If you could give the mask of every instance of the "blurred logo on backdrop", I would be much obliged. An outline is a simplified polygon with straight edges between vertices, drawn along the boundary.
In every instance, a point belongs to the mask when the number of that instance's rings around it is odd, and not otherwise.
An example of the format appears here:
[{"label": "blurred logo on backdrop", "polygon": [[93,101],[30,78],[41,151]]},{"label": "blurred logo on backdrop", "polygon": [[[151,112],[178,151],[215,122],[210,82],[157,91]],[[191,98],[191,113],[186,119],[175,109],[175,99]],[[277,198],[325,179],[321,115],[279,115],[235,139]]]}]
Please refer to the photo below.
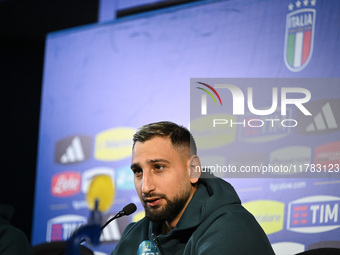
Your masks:
[{"label": "blurred logo on backdrop", "polygon": [[125,127],[120,128],[115,128],[107,130],[97,134],[95,144],[95,153],[94,155],[97,160],[106,161],[116,161],[121,160],[130,156],[132,151],[132,136],[135,134],[136,130],[135,128]]},{"label": "blurred logo on backdrop", "polygon": [[284,203],[278,201],[266,200],[258,200],[254,201],[243,203],[243,205],[249,212],[253,214],[253,215],[259,223],[267,235],[270,234],[275,233],[283,229],[284,214]]},{"label": "blurred logo on backdrop", "polygon": [[[103,243],[108,243],[120,241],[121,235],[127,226],[131,221],[130,217],[122,217],[120,218],[110,222],[102,231],[102,233],[100,237],[100,241]],[[107,214],[103,215],[103,222],[105,222],[112,218],[115,214]]]},{"label": "blurred logo on backdrop", "polygon": [[312,159],[312,148],[305,146],[286,146],[288,147],[283,147],[273,151],[270,154],[269,164],[273,166],[279,166],[286,167],[290,170],[286,172],[280,172],[274,173],[282,177],[288,177],[288,175],[292,175],[296,174],[300,172],[298,166],[303,166],[306,164],[310,164]]},{"label": "blurred logo on backdrop", "polygon": [[[288,120],[292,120],[293,113],[292,112],[292,108],[288,108],[285,116],[280,115],[280,108],[278,108],[271,116],[272,119],[270,123],[267,116],[260,116],[254,119],[252,113],[246,113],[245,115],[244,122],[249,124],[247,125],[243,125],[238,127],[239,135],[239,139],[243,141],[251,143],[260,142],[267,142],[284,138],[290,134],[292,129],[290,126],[282,124],[284,125],[273,124],[279,122],[288,124]],[[264,125],[264,123],[270,124],[268,125]]]},{"label": "blurred logo on backdrop", "polygon": [[288,5],[289,12],[286,17],[285,39],[284,46],[284,60],[287,67],[290,71],[297,72],[303,70],[307,66],[310,61],[312,57],[314,41],[316,13],[315,7],[316,5],[316,0],[306,0],[302,1],[298,0],[293,2]]},{"label": "blurred logo on backdrop", "polygon": [[82,135],[77,135],[75,136],[71,136],[60,140],[56,143],[55,150],[55,162],[62,164],[71,164],[81,162],[86,160],[91,157],[92,145],[92,138],[88,136]]},{"label": "blurred logo on backdrop", "polygon": [[87,170],[83,172],[82,179],[82,184],[81,189],[83,193],[87,194],[88,191],[92,180],[97,176],[101,175],[105,175],[109,176],[112,180],[113,184],[114,182],[114,169],[107,167],[96,167]]},{"label": "blurred logo on backdrop", "polygon": [[337,142],[333,142],[321,145],[315,148],[314,157],[314,163],[316,164],[325,165],[329,167],[330,168],[331,166],[335,167],[340,164],[340,141],[335,141]]},{"label": "blurred logo on backdrop", "polygon": [[[101,176],[106,176],[111,179],[112,185],[112,193],[110,196],[112,195],[112,202],[114,201],[115,195],[115,188],[114,169],[106,167],[96,167],[84,171],[80,177],[82,181],[79,181],[80,189],[84,194],[87,194],[89,190],[91,183],[96,177]],[[89,206],[88,202],[86,201],[84,196],[84,199],[79,200],[74,200],[72,201],[72,205],[73,209],[77,210],[86,209],[90,209]]]},{"label": "blurred logo on backdrop", "polygon": [[192,133],[195,138],[196,143],[199,148],[206,149],[219,148],[231,143],[235,140],[236,134],[236,127],[232,127],[227,129],[222,126],[217,127],[214,129],[212,129],[210,123],[211,117],[220,119],[223,118],[229,118],[233,120],[237,120],[235,116],[224,114],[216,114],[212,116],[205,116],[198,118],[192,120],[190,124],[190,129]]},{"label": "blurred logo on backdrop", "polygon": [[58,241],[67,240],[74,230],[78,227],[87,222],[87,218],[83,216],[77,215],[73,215],[69,214],[67,215],[62,215],[48,220],[47,224],[47,228],[46,241],[50,242],[54,241]]},{"label": "blurred logo on backdrop", "polygon": [[327,100],[323,100],[306,103],[306,107],[311,111],[313,115],[312,119],[305,116],[297,112],[297,120],[300,125],[296,129],[297,134],[310,135],[320,135],[332,133],[340,130],[340,99],[329,99]]},{"label": "blurred logo on backdrop", "polygon": [[116,170],[116,183],[117,189],[122,190],[135,190],[134,181],[134,177],[129,165],[124,165]]},{"label": "blurred logo on backdrop", "polygon": [[[68,239],[73,232],[82,225],[87,223],[87,218],[83,216],[77,215],[73,215],[70,214],[66,215],[62,215],[48,220],[47,224],[46,241],[50,242],[55,241],[64,241]],[[132,220],[128,217],[123,217],[111,222],[104,228],[100,237],[100,241],[103,243],[107,243],[119,241],[122,233],[126,227]],[[110,213],[103,215],[103,222],[105,222],[112,218],[115,214]]]},{"label": "blurred logo on backdrop", "polygon": [[81,174],[77,172],[73,171],[65,171],[52,176],[51,193],[53,196],[60,197],[66,197],[74,195],[80,192],[81,184]]}]

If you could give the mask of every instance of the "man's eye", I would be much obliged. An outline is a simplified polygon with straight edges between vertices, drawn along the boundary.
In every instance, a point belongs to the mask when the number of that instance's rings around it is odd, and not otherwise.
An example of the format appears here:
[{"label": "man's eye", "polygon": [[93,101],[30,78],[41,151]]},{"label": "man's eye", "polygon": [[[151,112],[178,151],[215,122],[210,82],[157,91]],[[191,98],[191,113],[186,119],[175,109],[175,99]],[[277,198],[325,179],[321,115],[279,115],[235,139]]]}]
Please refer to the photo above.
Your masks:
[{"label": "man's eye", "polygon": [[155,167],[156,170],[163,170],[164,168],[164,166],[162,165],[156,164]]},{"label": "man's eye", "polygon": [[133,171],[133,172],[135,176],[139,176],[142,175],[143,172],[141,168],[136,168],[131,170]]}]

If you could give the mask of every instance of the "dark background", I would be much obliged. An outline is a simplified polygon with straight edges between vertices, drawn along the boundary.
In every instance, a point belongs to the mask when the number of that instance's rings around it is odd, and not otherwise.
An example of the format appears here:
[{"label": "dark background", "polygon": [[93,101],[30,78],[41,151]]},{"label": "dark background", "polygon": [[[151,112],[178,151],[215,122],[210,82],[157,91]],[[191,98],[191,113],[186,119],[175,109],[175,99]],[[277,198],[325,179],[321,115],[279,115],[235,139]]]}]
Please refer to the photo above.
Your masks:
[{"label": "dark background", "polygon": [[[1,146],[0,193],[0,204],[8,204],[14,207],[15,211],[12,220],[12,224],[23,231],[31,242],[31,240],[37,156],[38,148],[39,124],[40,105],[43,71],[45,41],[47,33],[98,22],[99,0],[0,0],[0,60],[1,106],[1,133],[2,137]],[[112,19],[149,11],[192,2],[198,0],[160,0],[155,3],[140,5],[136,7],[126,7],[126,9],[119,9],[112,13]]]},{"label": "dark background", "polygon": [[1,149],[0,202],[12,205],[15,209],[12,220],[12,224],[22,230],[31,241],[31,234],[34,199],[34,193],[39,125],[40,103],[42,83],[44,51],[46,34],[50,32],[97,22],[98,18],[98,0],[0,0],[0,67],[1,99]]}]

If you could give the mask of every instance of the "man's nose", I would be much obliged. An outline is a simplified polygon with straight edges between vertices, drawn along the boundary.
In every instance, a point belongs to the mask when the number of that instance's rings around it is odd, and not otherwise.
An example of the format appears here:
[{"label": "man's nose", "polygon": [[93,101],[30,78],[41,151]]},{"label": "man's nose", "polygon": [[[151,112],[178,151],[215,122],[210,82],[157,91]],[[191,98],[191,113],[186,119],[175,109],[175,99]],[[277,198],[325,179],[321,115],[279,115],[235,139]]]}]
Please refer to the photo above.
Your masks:
[{"label": "man's nose", "polygon": [[153,175],[147,174],[149,173],[144,173],[143,176],[142,181],[142,185],[141,190],[143,194],[147,194],[155,190],[155,187],[154,180],[152,176]]}]

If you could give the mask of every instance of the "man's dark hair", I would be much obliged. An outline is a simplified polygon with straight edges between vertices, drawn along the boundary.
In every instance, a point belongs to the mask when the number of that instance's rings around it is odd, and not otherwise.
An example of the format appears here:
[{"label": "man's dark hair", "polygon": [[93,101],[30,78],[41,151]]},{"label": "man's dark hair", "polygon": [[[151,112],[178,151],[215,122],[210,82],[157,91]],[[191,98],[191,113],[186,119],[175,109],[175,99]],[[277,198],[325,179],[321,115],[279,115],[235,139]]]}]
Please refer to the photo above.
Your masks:
[{"label": "man's dark hair", "polygon": [[155,137],[165,137],[163,138],[169,137],[173,146],[176,147],[187,146],[190,150],[190,155],[196,155],[197,151],[196,144],[192,135],[187,128],[183,127],[171,122],[165,121],[161,121],[163,122],[159,122],[148,124],[143,126],[134,134],[133,139],[133,148],[135,143],[139,142],[143,143]]}]

